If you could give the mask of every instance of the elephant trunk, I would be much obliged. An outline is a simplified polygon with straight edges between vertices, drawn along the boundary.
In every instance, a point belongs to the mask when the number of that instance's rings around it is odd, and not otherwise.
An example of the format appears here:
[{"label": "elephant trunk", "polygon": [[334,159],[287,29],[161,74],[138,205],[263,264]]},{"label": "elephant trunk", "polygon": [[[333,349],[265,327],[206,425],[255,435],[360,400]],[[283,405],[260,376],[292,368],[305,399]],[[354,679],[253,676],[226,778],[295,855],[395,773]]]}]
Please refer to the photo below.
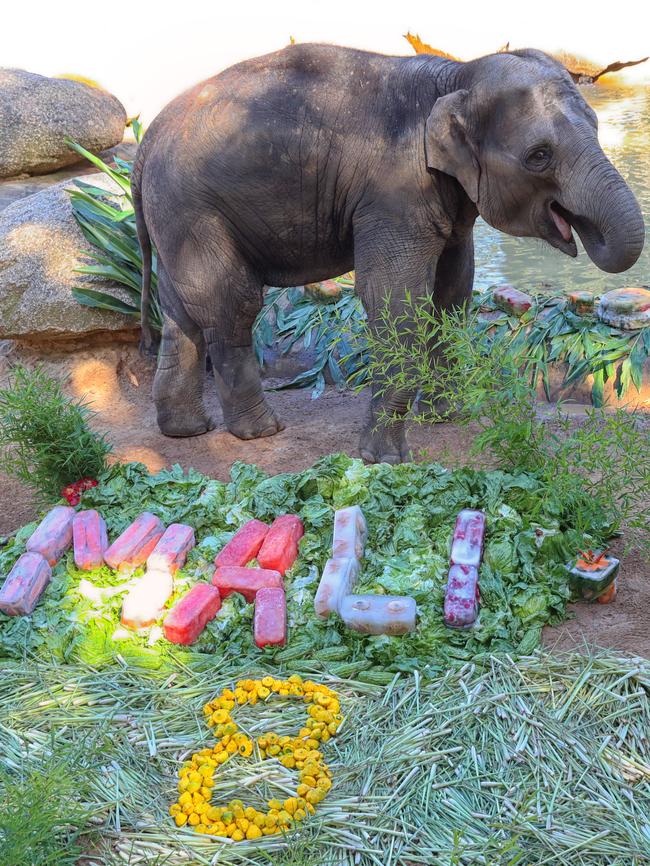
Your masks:
[{"label": "elephant trunk", "polygon": [[621,273],[633,266],[641,254],[644,244],[645,229],[642,213],[634,195],[621,176],[598,147],[596,152],[576,167],[570,182],[565,184],[559,210],[565,218],[577,232],[591,260],[601,269],[610,273]]}]

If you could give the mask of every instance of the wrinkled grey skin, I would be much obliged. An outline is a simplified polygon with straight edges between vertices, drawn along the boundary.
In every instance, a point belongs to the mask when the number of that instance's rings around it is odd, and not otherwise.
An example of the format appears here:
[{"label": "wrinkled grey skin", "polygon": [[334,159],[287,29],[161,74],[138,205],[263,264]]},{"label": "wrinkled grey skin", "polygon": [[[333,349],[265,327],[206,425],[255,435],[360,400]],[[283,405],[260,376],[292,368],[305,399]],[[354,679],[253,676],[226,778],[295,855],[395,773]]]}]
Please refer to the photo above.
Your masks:
[{"label": "wrinkled grey skin", "polygon": [[[491,225],[511,235],[541,238],[571,257],[578,253],[568,223],[578,232],[592,261],[608,272],[620,272],[635,264],[644,244],[644,227],[637,201],[598,145],[596,118],[561,65],[539,51],[504,52],[463,64],[430,56],[392,57],[331,46],[296,45],[234,66],[178,97],[154,120],[139,149],[132,179],[139,235],[148,267],[152,239],[158,251],[159,290],[165,319],[154,390],[160,429],[169,436],[193,436],[214,427],[201,404],[206,349],[209,353],[227,428],[242,440],[271,435],[283,428],[265,401],[252,348],[251,327],[263,301],[263,286],[295,286],[355,269],[357,289],[373,326],[388,294],[392,311],[399,313],[406,290],[429,297],[436,308],[452,309],[470,297],[474,273],[473,226],[479,214]],[[403,414],[412,394],[373,395],[370,414],[361,439],[361,455],[368,461],[398,462],[407,456],[402,422],[383,424],[384,411]],[[146,313],[148,271],[143,292]]]}]

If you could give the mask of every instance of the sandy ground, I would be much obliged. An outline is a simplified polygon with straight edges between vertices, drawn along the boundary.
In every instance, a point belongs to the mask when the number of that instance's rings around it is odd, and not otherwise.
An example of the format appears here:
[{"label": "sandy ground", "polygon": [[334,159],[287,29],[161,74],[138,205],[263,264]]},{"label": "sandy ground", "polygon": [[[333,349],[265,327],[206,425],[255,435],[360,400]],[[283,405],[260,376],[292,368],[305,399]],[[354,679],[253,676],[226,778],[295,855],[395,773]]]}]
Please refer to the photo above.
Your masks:
[{"label": "sandy ground", "polygon": [[[186,468],[191,466],[215,478],[227,480],[232,461],[254,462],[270,472],[294,471],[306,468],[322,455],[341,450],[358,457],[357,443],[367,406],[368,394],[355,395],[330,389],[318,400],[311,401],[309,391],[294,390],[269,393],[269,401],[286,424],[286,430],[271,438],[247,442],[238,440],[220,426],[210,433],[193,439],[168,439],[158,432],[151,396],[152,364],[140,358],[132,347],[74,354],[74,359],[48,362],[55,370],[68,375],[68,390],[77,396],[85,394],[99,414],[95,422],[99,430],[107,431],[117,459],[143,461],[152,472],[177,462]],[[650,658],[650,567],[633,554],[623,558],[618,597],[611,605],[573,605],[574,618],[560,627],[546,629],[545,642],[549,647],[569,648],[599,645]],[[450,424],[431,426],[413,426],[408,441],[415,456],[426,454],[448,466],[461,464],[467,431]],[[1,500],[0,535],[9,534],[36,516],[30,492],[16,482],[0,475]],[[208,381],[205,400],[216,419],[222,418],[215,395]]]}]

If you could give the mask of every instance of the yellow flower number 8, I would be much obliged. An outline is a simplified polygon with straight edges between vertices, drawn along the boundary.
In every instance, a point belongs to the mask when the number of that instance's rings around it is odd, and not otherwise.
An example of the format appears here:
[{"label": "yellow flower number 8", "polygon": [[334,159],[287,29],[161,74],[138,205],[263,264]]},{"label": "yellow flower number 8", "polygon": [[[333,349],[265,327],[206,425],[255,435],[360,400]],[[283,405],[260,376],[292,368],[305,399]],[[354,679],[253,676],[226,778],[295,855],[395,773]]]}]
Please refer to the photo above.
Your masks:
[{"label": "yellow flower number 8", "polygon": [[[331,775],[318,748],[335,735],[343,720],[337,694],[325,686],[293,676],[286,680],[279,680],[269,676],[259,680],[240,680],[234,690],[224,689],[219,697],[205,705],[204,714],[217,739],[216,745],[197,752],[181,767],[178,786],[179,798],[169,809],[177,826],[191,826],[197,833],[230,838],[235,841],[250,840],[286,831],[310,814],[331,788]],[[216,770],[236,753],[246,758],[254,752],[254,741],[240,731],[230,715],[237,705],[253,705],[274,695],[300,698],[309,706],[307,721],[297,737],[281,736],[271,732],[259,736],[255,741],[261,758],[275,758],[286,767],[299,770],[299,784],[295,796],[284,800],[269,800],[267,812],[244,806],[241,800],[232,800],[225,806],[215,806],[210,803]]]}]

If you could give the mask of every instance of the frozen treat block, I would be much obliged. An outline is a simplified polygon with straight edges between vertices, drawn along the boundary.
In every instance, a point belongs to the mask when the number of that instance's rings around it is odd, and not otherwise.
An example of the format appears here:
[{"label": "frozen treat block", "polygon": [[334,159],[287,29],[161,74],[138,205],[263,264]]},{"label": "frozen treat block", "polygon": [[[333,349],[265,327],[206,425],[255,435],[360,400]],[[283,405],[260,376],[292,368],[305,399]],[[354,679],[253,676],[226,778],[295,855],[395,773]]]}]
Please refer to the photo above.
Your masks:
[{"label": "frozen treat block", "polygon": [[479,602],[478,572],[475,566],[454,564],[449,569],[444,605],[444,618],[445,624],[451,627],[460,628],[471,626],[478,616]]},{"label": "frozen treat block", "polygon": [[169,525],[147,559],[147,569],[151,571],[166,571],[173,575],[184,566],[188,553],[195,543],[195,538],[193,528],[187,525],[177,523]]},{"label": "frozen treat block", "polygon": [[574,599],[589,601],[599,600],[602,595],[609,591],[618,575],[620,563],[619,559],[603,554],[599,556],[592,556],[593,561],[586,561],[581,557],[573,564],[568,566],[569,574],[569,583]]},{"label": "frozen treat block", "polygon": [[189,645],[197,639],[209,621],[214,618],[221,606],[220,594],[217,588],[205,583],[199,583],[194,586],[172,609],[164,620],[163,629],[166,638],[171,642],[178,644]]},{"label": "frozen treat block", "polygon": [[261,521],[254,519],[244,524],[234,535],[217,556],[215,560],[215,566],[244,566],[256,558],[263,543],[269,531],[269,526]]},{"label": "frozen treat block", "polygon": [[297,515],[284,515],[277,518],[272,524],[257,556],[258,563],[262,568],[273,569],[284,575],[294,563],[298,555],[298,543],[304,532],[303,522]]},{"label": "frozen treat block", "polygon": [[464,509],[458,514],[453,535],[450,559],[452,564],[470,565],[478,568],[482,559],[485,530],[485,516],[483,512],[469,509]]},{"label": "frozen treat block", "polygon": [[74,560],[77,567],[83,570],[91,570],[104,565],[104,554],[108,546],[107,534],[105,521],[96,510],[86,510],[78,512],[74,515],[72,527],[73,535]]},{"label": "frozen treat block", "polygon": [[363,557],[365,544],[367,536],[367,528],[365,519],[359,506],[352,506],[335,511],[333,542],[333,558],[355,558],[359,560]]},{"label": "frozen treat block", "polygon": [[516,316],[521,316],[530,309],[533,303],[533,298],[529,295],[508,285],[505,285],[498,288],[493,291],[493,300],[496,306],[511,315]]},{"label": "frozen treat block", "polygon": [[45,517],[27,541],[26,547],[27,551],[41,554],[50,566],[54,565],[72,543],[74,508],[66,506],[56,506]]},{"label": "frozen treat block", "polygon": [[253,602],[260,589],[267,587],[283,588],[283,582],[282,577],[278,571],[269,569],[240,567],[234,566],[224,566],[216,569],[211,583],[217,587],[222,598],[226,597],[233,593],[240,593],[249,602]]},{"label": "frozen treat block", "polygon": [[165,570],[158,571],[148,571],[129,592],[123,601],[121,621],[123,625],[133,629],[140,629],[154,624],[162,615],[166,603],[172,594],[173,590],[173,579],[169,571]]},{"label": "frozen treat block", "polygon": [[257,646],[261,648],[268,645],[282,646],[286,643],[287,623],[285,594],[283,589],[276,587],[266,587],[259,590],[255,600],[254,625],[254,639]]},{"label": "frozen treat block", "polygon": [[105,552],[104,557],[106,564],[115,569],[134,568],[144,563],[152,552],[164,532],[164,526],[159,518],[148,512],[143,512],[110,546]]},{"label": "frozen treat block", "polygon": [[338,559],[331,559],[326,563],[314,601],[315,612],[320,618],[325,618],[332,613],[338,613],[343,598],[350,594],[358,579],[359,573],[359,564],[357,558],[340,558]]},{"label": "frozen treat block", "polygon": [[16,562],[6,578],[0,590],[0,611],[10,616],[19,616],[31,614],[51,579],[51,566],[40,553],[29,552],[23,554]]},{"label": "frozen treat block", "polygon": [[411,597],[376,595],[368,595],[348,595],[342,600],[339,612],[342,619],[349,628],[367,634],[376,634],[399,635],[414,631],[416,626],[416,601]]}]

